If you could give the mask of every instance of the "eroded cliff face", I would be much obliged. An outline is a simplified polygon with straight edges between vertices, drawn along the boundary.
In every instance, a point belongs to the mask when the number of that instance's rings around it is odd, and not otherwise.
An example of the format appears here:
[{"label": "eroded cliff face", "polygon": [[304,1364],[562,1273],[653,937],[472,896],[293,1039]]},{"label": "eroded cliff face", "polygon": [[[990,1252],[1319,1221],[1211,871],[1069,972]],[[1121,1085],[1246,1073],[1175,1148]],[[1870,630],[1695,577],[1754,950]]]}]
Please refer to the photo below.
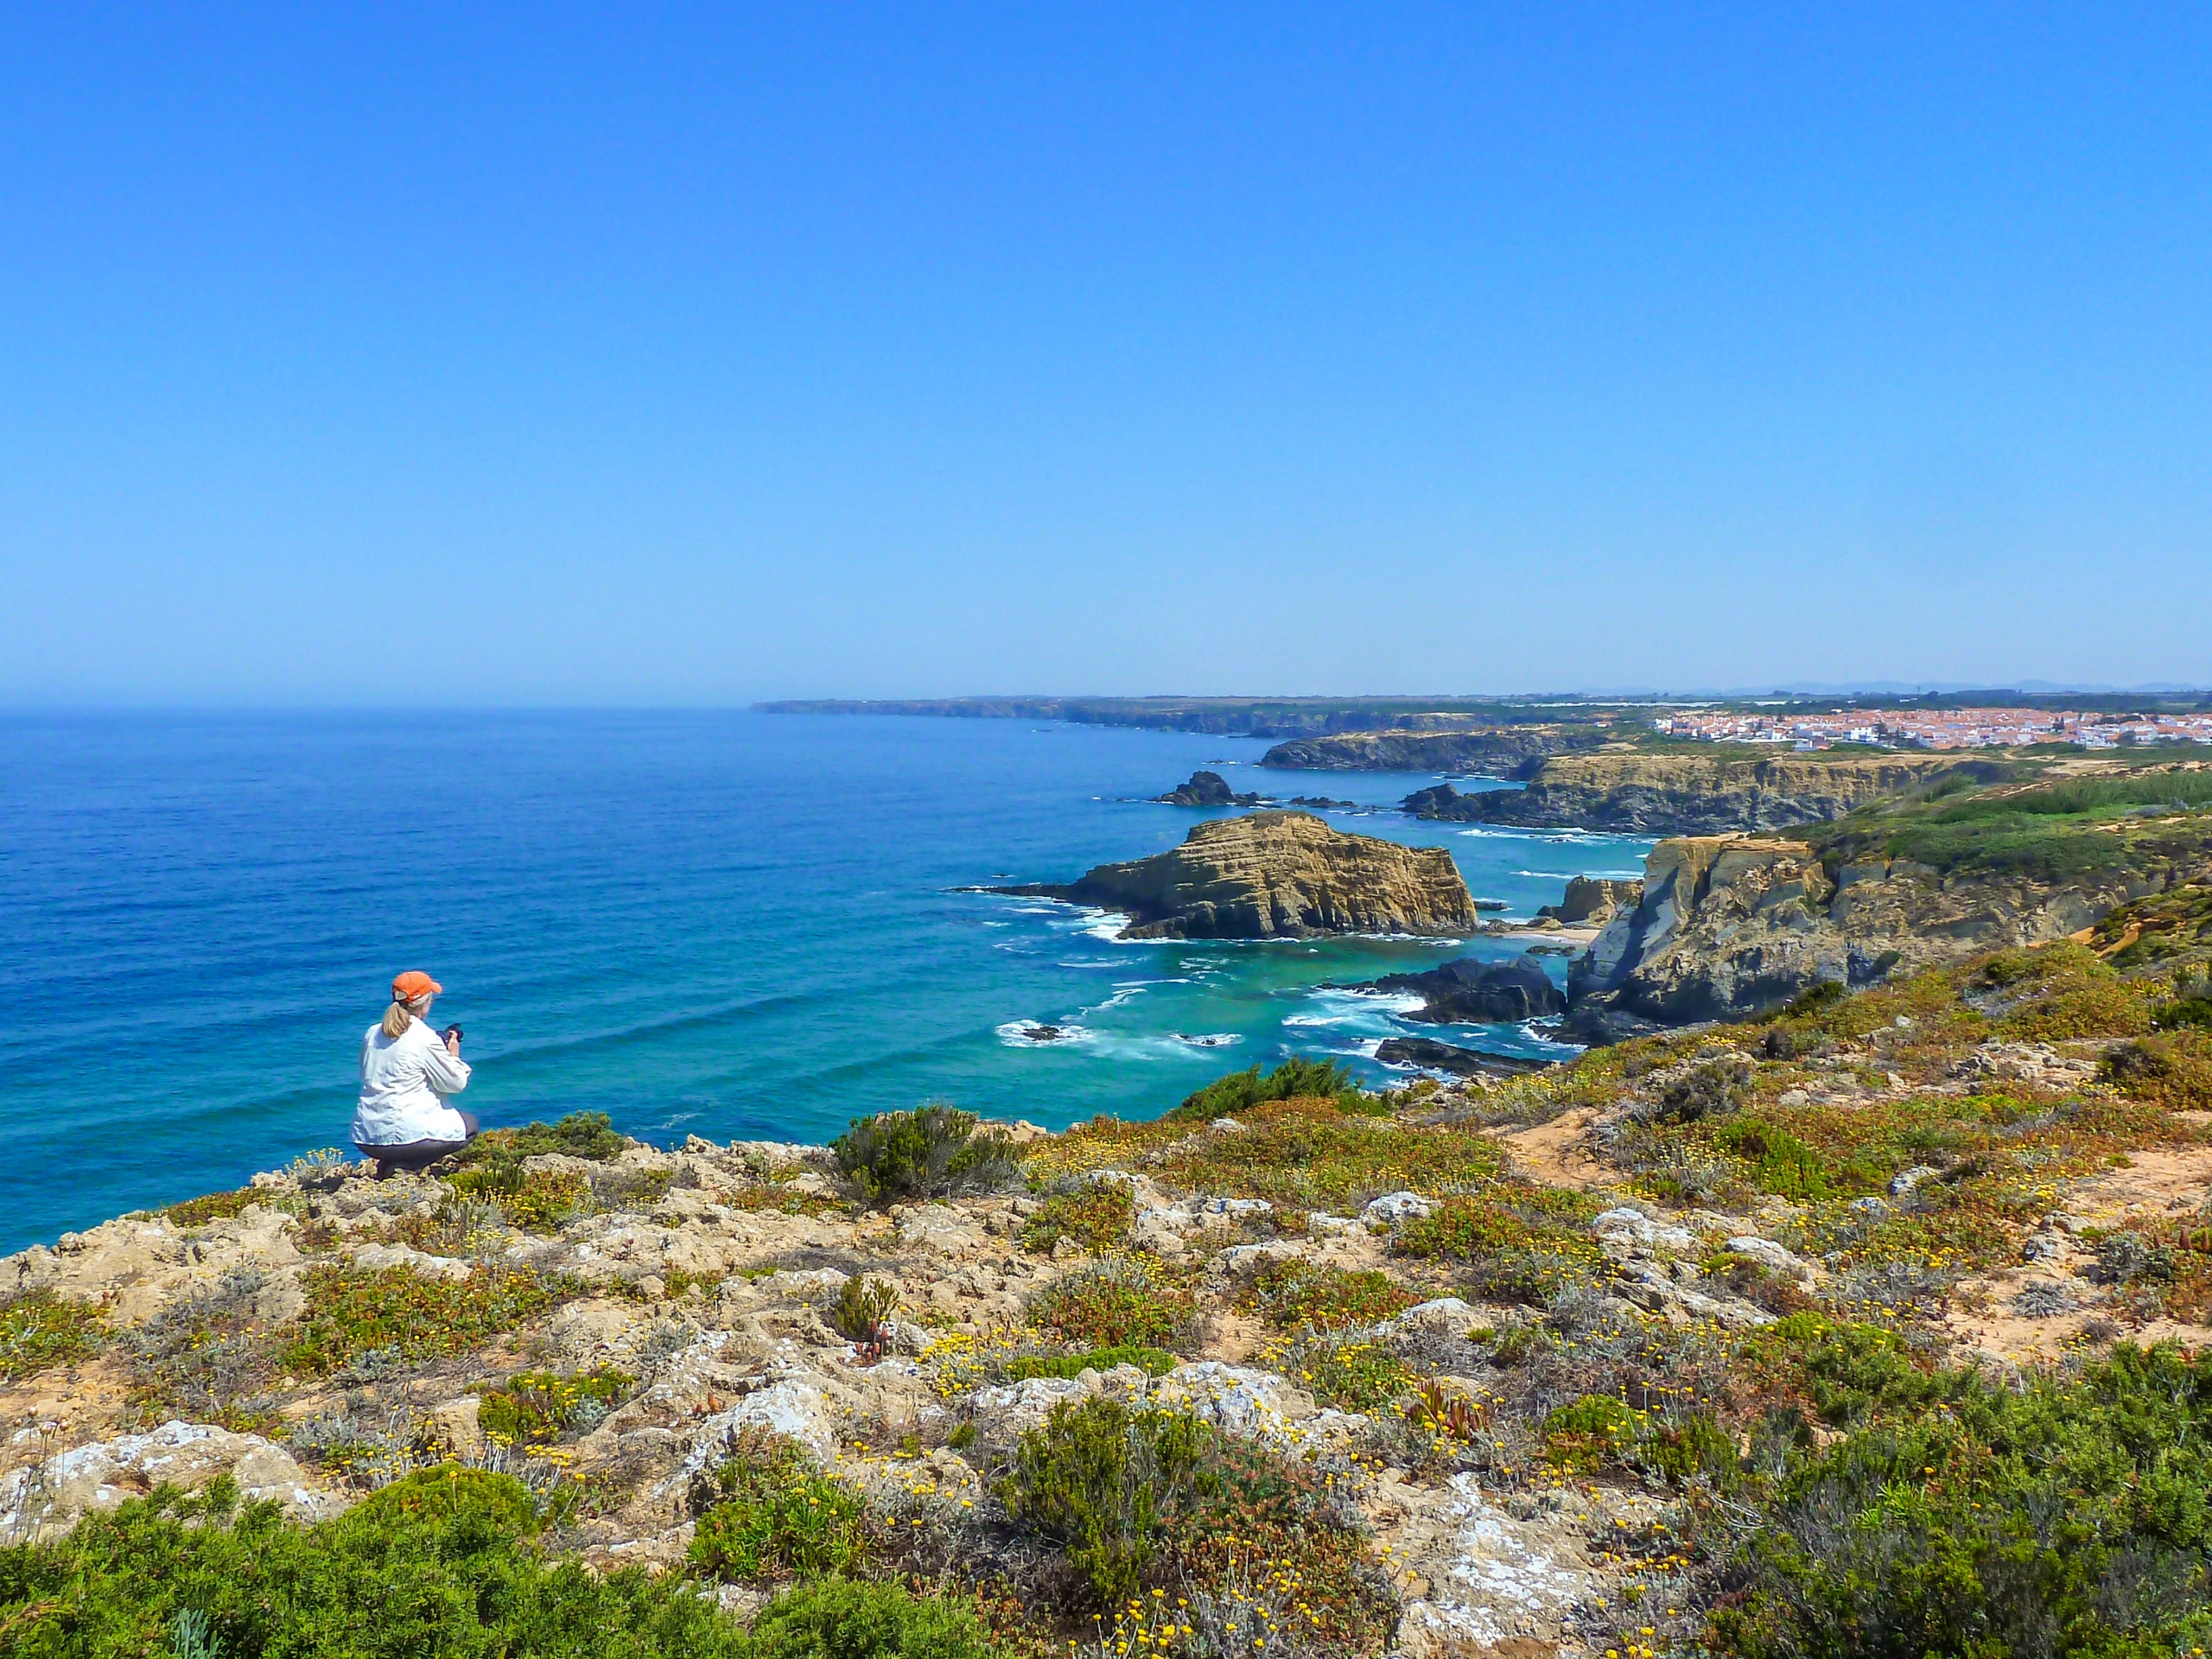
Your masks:
[{"label": "eroded cliff face", "polygon": [[1599,746],[1604,734],[1595,728],[1509,727],[1453,732],[1395,730],[1312,737],[1279,743],[1267,752],[1260,763],[1266,767],[1346,771],[1433,771],[1524,776],[1546,757]]},{"label": "eroded cliff face", "polygon": [[1403,804],[1418,817],[1541,827],[1573,826],[1624,833],[1694,834],[1763,831],[1833,819],[1872,799],[1922,784],[1967,763],[1936,756],[1872,755],[1654,754],[1624,750],[1554,756],[1544,760],[1524,789],[1463,795],[1447,786],[1418,791]]},{"label": "eroded cliff face", "polygon": [[1452,935],[1473,930],[1478,921],[1472,899],[1446,850],[1414,848],[1335,830],[1318,817],[1300,812],[1263,812],[1198,824],[1179,847],[1149,858],[1098,867],[1074,883],[1000,889],[1123,912],[1132,918],[1122,938],[1253,938],[1363,932]]},{"label": "eroded cliff face", "polygon": [[1609,1011],[1669,1023],[1739,1017],[1764,1011],[1824,981],[1859,987],[1989,949],[2052,941],[2088,927],[2120,905],[2189,877],[2193,872],[2156,865],[2108,873],[2062,887],[1984,875],[1946,879],[1934,869],[1904,860],[1875,860],[1827,869],[1811,847],[1792,839],[1722,836],[1664,840],[1648,857],[1641,898],[1618,912],[1572,969],[1568,995],[1584,1030],[1599,1031]]}]

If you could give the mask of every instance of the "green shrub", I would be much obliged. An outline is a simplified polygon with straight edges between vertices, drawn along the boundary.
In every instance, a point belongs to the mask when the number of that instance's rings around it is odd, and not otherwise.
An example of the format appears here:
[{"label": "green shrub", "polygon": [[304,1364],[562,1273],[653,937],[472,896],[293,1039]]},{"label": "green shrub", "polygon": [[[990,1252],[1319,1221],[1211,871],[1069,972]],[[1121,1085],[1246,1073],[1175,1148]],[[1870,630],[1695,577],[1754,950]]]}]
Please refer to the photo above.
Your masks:
[{"label": "green shrub", "polygon": [[236,1217],[251,1204],[263,1201],[269,1196],[251,1186],[206,1195],[175,1205],[156,1212],[181,1229],[200,1226],[216,1220]]},{"label": "green shrub", "polygon": [[887,1323],[899,1305],[900,1296],[895,1286],[887,1281],[870,1281],[858,1274],[847,1279],[830,1312],[829,1321],[837,1333],[860,1347],[865,1354],[880,1357],[887,1343]]},{"label": "green shrub", "polygon": [[1172,1349],[1186,1340],[1197,1310],[1194,1298],[1147,1257],[1121,1255],[1056,1280],[1030,1300],[1027,1313],[1033,1323],[1067,1342],[1096,1347],[1123,1344]]},{"label": "green shrub", "polygon": [[1325,1404],[1351,1411],[1370,1411],[1400,1397],[1418,1380],[1411,1368],[1388,1348],[1372,1340],[1349,1341],[1328,1333],[1306,1331],[1280,1349],[1262,1349],[1260,1360],[1294,1381]]},{"label": "green shrub", "polygon": [[521,1128],[487,1130],[458,1157],[464,1166],[504,1154],[518,1157],[558,1154],[594,1161],[607,1161],[617,1158],[633,1143],[628,1137],[613,1130],[607,1113],[584,1112],[566,1115],[551,1126],[536,1121]]},{"label": "green shrub", "polygon": [[1116,1605],[1136,1591],[1158,1544],[1158,1534],[1199,1479],[1216,1431],[1189,1414],[1154,1410],[1131,1411],[1116,1401],[1098,1398],[1056,1408],[1044,1427],[1021,1437],[1013,1471],[999,1485],[998,1495],[1015,1519],[1060,1541],[1102,1605]]},{"label": "green shrub", "polygon": [[1442,1257],[1467,1264],[1467,1287],[1478,1299],[1542,1305],[1564,1292],[1590,1287],[1611,1271],[1602,1251],[1585,1229],[1598,1207],[1581,1195],[1528,1188],[1509,1188],[1491,1195],[1447,1198],[1428,1215],[1408,1223],[1393,1239],[1393,1253],[1412,1257]]},{"label": "green shrub", "polygon": [[2212,1043],[2195,1030],[2185,1030],[2172,1035],[2146,1035],[2119,1045],[2105,1055],[2100,1065],[2100,1077],[2132,1097],[2154,1101],[2171,1109],[2206,1109],[2212,1105]]},{"label": "green shrub", "polygon": [[1546,1460],[1564,1471],[1584,1475],[1626,1460],[1637,1440],[1636,1416],[1624,1403],[1609,1395],[1588,1395],[1551,1411],[1543,1421],[1542,1439]]},{"label": "green shrub", "polygon": [[997,1651],[969,1610],[938,1597],[913,1595],[902,1586],[831,1578],[784,1592],[755,1616],[745,1659],[995,1659]]},{"label": "green shrub", "polygon": [[1263,1077],[1258,1065],[1224,1077],[1192,1093],[1166,1116],[1171,1120],[1211,1120],[1232,1116],[1265,1103],[1296,1098],[1325,1099],[1338,1103],[1341,1109],[1364,1110],[1370,1105],[1360,1094],[1347,1066],[1338,1061],[1293,1058],[1287,1060]]},{"label": "green shrub", "polygon": [[365,1270],[334,1268],[311,1268],[302,1281],[308,1303],[282,1357],[287,1368],[318,1376],[366,1354],[381,1352],[414,1362],[464,1352],[537,1316],[582,1289],[575,1281],[489,1267],[478,1268],[464,1281],[419,1275],[406,1268]]},{"label": "green shrub", "polygon": [[786,1438],[755,1430],[744,1434],[716,1467],[694,1482],[690,1497],[698,1518],[689,1556],[693,1564],[709,1576],[736,1581],[817,1577],[826,1573],[851,1573],[864,1564],[872,1548],[865,1505],[855,1493],[823,1475],[804,1449]]},{"label": "green shrub", "polygon": [[167,1490],[89,1518],[60,1542],[0,1550],[0,1649],[27,1659],[200,1652],[226,1659],[569,1659],[584,1651],[614,1659],[993,1659],[994,1649],[966,1608],[895,1587],[822,1580],[772,1599],[748,1631],[679,1573],[654,1577],[636,1567],[601,1573],[543,1554],[531,1497],[514,1480],[448,1465],[409,1476],[338,1517],[308,1528],[285,1522],[273,1503],[239,1507],[227,1476],[193,1498]]},{"label": "green shrub", "polygon": [[1862,1655],[2161,1656],[2212,1646],[2212,1358],[2189,1359],[2170,1346],[2145,1353],[2123,1347],[2071,1380],[2043,1375],[2018,1389],[1972,1386],[1957,1395],[1951,1412],[1859,1432],[1784,1478],[1764,1525],[1750,1532],[1730,1575],[1741,1587],[1711,1619],[1708,1645],[1751,1659],[1849,1659]]},{"label": "green shrub", "polygon": [[1744,1348],[1745,1361],[1786,1389],[1809,1400],[1821,1421],[1838,1427],[1939,1403],[1957,1389],[1957,1378],[1917,1365],[1902,1338],[1878,1326],[1838,1319],[1813,1311],[1791,1314],[1753,1334]]},{"label": "green shrub", "polygon": [[1376,1324],[1414,1305],[1421,1298],[1378,1270],[1351,1272],[1330,1264],[1294,1258],[1266,1262],[1255,1274],[1245,1297],[1246,1304],[1277,1326],[1294,1329],[1306,1325],[1324,1331]]},{"label": "green shrub", "polygon": [[60,1300],[48,1291],[32,1291],[0,1302],[0,1379],[13,1380],[52,1366],[79,1361],[97,1351],[105,1339],[101,1310],[95,1305]]},{"label": "green shrub", "polygon": [[588,1632],[592,1650],[616,1659],[747,1659],[764,1651],[804,1656],[808,1648],[765,1649],[675,1575],[657,1580],[633,1568],[601,1576],[541,1555],[531,1495],[512,1479],[448,1466],[408,1476],[335,1519],[304,1528],[285,1522],[273,1503],[236,1508],[236,1486],[226,1477],[194,1498],[167,1490],[89,1518],[59,1542],[0,1550],[0,1647],[27,1658],[158,1653],[156,1631],[203,1630],[208,1651],[233,1659],[292,1654],[325,1659],[407,1659],[432,1653],[451,1659],[569,1659]]},{"label": "green shrub", "polygon": [[1642,1427],[1632,1454],[1634,1462],[1646,1471],[1680,1484],[1701,1476],[1720,1485],[1731,1484],[1740,1469],[1736,1442],[1710,1414],[1697,1410],[1678,1419],[1658,1420]]},{"label": "green shrub", "polygon": [[1071,1238],[1092,1254],[1103,1254],[1122,1243],[1135,1215],[1134,1196],[1128,1182],[1098,1179],[1074,1191],[1050,1196],[1024,1226],[1020,1238],[1024,1250],[1035,1254],[1049,1254],[1062,1237]]},{"label": "green shrub", "polygon": [[548,1444],[569,1427],[588,1427],[604,1419],[615,1402],[634,1387],[637,1379],[607,1364],[589,1372],[568,1374],[548,1371],[518,1372],[509,1376],[502,1388],[485,1391],[480,1402],[479,1426],[487,1439],[507,1446]]},{"label": "green shrub", "polygon": [[1007,1375],[1015,1381],[1036,1377],[1072,1378],[1086,1369],[1104,1372],[1123,1364],[1132,1365],[1155,1377],[1166,1375],[1178,1363],[1176,1355],[1162,1349],[1134,1344],[1118,1344],[1072,1354],[1020,1357],[1007,1363]]},{"label": "green shrub", "polygon": [[938,1195],[957,1191],[983,1191],[1003,1185],[1014,1179],[1019,1167],[1011,1143],[997,1131],[977,1134],[977,1116],[942,1104],[929,1104],[912,1112],[891,1112],[856,1120],[830,1144],[837,1166],[863,1198],[878,1204],[905,1197]]},{"label": "green shrub", "polygon": [[1751,1182],[1760,1192],[1793,1199],[1818,1199],[1830,1197],[1834,1190],[1827,1162],[1816,1150],[1785,1129],[1754,1118],[1741,1118],[1723,1124],[1713,1137],[1719,1148],[1751,1164]]}]

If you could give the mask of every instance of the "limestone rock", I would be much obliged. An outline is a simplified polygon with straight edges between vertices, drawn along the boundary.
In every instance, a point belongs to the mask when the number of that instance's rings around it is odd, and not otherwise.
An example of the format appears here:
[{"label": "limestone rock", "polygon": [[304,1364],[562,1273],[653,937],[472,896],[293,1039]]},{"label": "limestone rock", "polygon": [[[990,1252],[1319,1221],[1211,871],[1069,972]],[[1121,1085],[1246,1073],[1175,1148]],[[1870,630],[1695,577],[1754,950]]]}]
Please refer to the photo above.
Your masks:
[{"label": "limestone rock", "polygon": [[1413,1192],[1402,1190],[1381,1196],[1370,1201],[1362,1211],[1361,1218],[1371,1230],[1387,1230],[1408,1220],[1425,1218],[1437,1207],[1433,1201]]},{"label": "limestone rock", "polygon": [[1547,918],[1567,925],[1604,926],[1623,906],[1632,906],[1641,899],[1643,886],[1641,880],[1579,876],[1569,879],[1560,904],[1539,907],[1537,917]]},{"label": "limestone rock", "polygon": [[1263,812],[1198,824],[1179,847],[1154,857],[1096,868],[1074,883],[995,889],[1091,906],[1128,915],[1122,938],[1299,938],[1351,932],[1451,935],[1472,931],[1478,921],[1475,906],[1447,850],[1414,848],[1337,831],[1319,818],[1302,812]]},{"label": "limestone rock", "polygon": [[1502,1650],[1515,1642],[1554,1645],[1565,1637],[1575,1606],[1597,1588],[1572,1533],[1566,1526],[1518,1522],[1484,1500],[1473,1474],[1459,1473],[1435,1492],[1414,1495],[1395,1552],[1407,1568],[1427,1586],[1427,1594],[1407,1601],[1400,1620],[1397,1642],[1403,1659],[1429,1659]]},{"label": "limestone rock", "polygon": [[235,1433],[219,1427],[174,1420],[152,1431],[80,1446],[0,1477],[0,1539],[59,1535],[90,1512],[110,1510],[164,1484],[195,1491],[222,1474],[231,1474],[247,1500],[275,1499],[293,1516],[311,1521],[345,1508],[345,1501],[313,1485],[289,1452],[258,1435]]}]

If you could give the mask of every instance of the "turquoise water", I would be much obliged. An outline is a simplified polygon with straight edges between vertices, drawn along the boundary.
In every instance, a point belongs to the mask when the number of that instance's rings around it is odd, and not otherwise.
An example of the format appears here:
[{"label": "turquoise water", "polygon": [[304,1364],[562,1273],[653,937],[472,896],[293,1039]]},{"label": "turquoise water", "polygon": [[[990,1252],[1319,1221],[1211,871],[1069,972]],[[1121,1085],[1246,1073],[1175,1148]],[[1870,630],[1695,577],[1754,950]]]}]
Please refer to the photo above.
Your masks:
[{"label": "turquoise water", "polygon": [[[394,971],[423,966],[447,985],[435,1018],[462,1024],[477,1077],[463,1100],[492,1125],[596,1109],[644,1138],[827,1137],[855,1115],[936,1099],[1058,1127],[1100,1111],[1149,1116],[1221,1072],[1295,1053],[1338,1055],[1375,1078],[1373,1045],[1397,1027],[1385,1003],[1316,988],[1446,959],[1453,947],[1418,943],[1116,944],[1102,918],[1046,903],[954,892],[965,883],[1070,878],[1095,863],[1162,850],[1206,814],[1141,801],[1209,765],[1237,786],[1393,804],[1429,775],[1261,772],[1259,741],[1007,721],[658,713],[7,718],[0,733],[0,1251],[118,1214],[226,1186],[345,1136],[361,1032],[379,1015]],[[1324,814],[1343,828],[1450,849],[1475,892],[1527,914],[1578,873],[1635,874],[1649,842],[1571,834],[1475,833],[1385,811]],[[1514,1027],[1460,1030],[1498,1050],[1545,1052]],[[1075,1027],[1072,1039],[1038,1046],[1019,1029],[1038,1020]],[[1505,957],[1519,944],[1478,939],[1474,954]]]}]

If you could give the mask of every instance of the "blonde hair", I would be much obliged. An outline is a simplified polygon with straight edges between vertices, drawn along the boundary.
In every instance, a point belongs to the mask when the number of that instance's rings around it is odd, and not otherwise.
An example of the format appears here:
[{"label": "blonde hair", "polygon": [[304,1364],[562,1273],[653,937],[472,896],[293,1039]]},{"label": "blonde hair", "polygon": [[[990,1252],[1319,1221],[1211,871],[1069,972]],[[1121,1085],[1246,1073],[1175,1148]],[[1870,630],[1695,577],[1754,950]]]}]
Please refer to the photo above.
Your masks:
[{"label": "blonde hair", "polygon": [[[388,1038],[396,1039],[406,1033],[416,1015],[417,1008],[408,1001],[396,998],[385,1014],[381,1028]],[[427,998],[416,998],[413,1003],[427,1005]]]}]

